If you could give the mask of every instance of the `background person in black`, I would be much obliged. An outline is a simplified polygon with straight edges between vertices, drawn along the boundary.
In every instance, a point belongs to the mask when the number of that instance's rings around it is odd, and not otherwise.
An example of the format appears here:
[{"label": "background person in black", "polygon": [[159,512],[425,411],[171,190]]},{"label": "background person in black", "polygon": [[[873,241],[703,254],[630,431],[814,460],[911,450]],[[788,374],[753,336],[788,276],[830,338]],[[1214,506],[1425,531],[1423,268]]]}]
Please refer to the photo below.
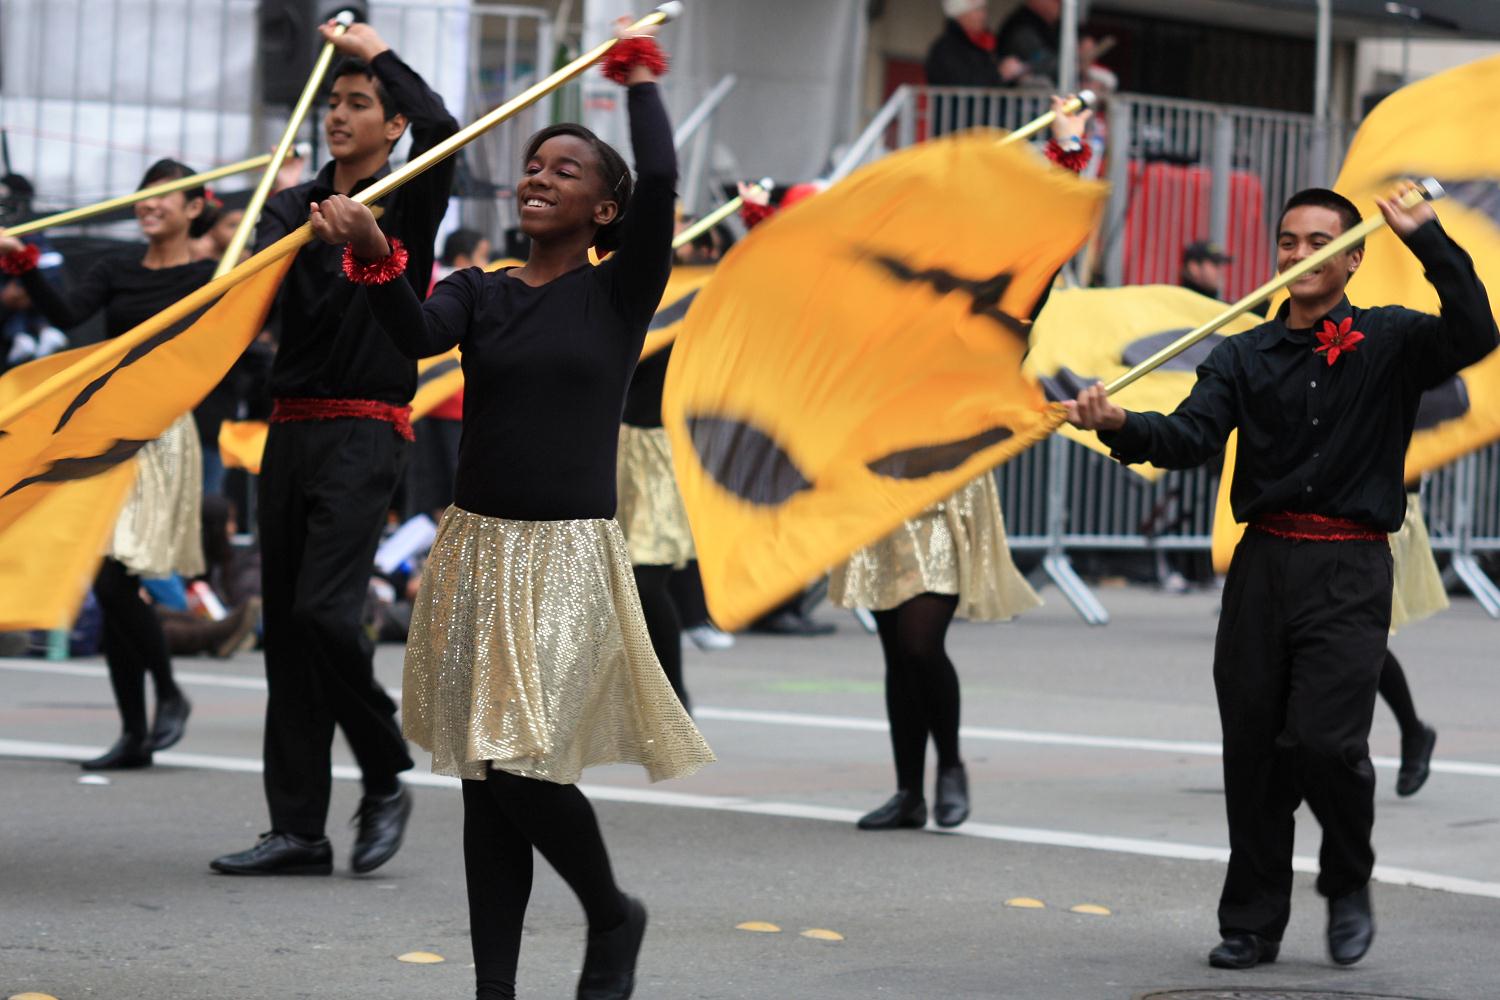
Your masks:
[{"label": "background person in black", "polygon": [[[264,641],[268,687],[264,781],[273,829],[248,850],[218,858],[211,867],[226,874],[328,874],[333,854],[324,832],[330,795],[331,747],[335,725],[342,729],[363,773],[364,790],[351,868],[366,873],[387,861],[399,847],[411,804],[396,775],[413,766],[395,718],[396,707],[373,677],[371,642],[362,626],[362,611],[377,542],[412,438],[406,405],[415,390],[415,365],[379,332],[364,291],[341,279],[341,250],[315,243],[299,252],[279,291],[274,322],[279,344],[270,380],[274,406],[257,496],[264,589]],[[323,125],[333,158],[313,181],[281,191],[268,202],[256,232],[262,248],[303,224],[310,204],[337,193],[354,193],[388,172],[391,148],[410,125],[413,156],[430,148],[459,128],[439,97],[364,23],[335,36],[331,21],[319,30],[349,60],[337,66]],[[405,277],[418,299],[428,290],[436,232],[447,206],[455,166],[449,158],[382,200],[384,230],[407,246],[411,265]]]},{"label": "background person in black", "polygon": [[[1387,537],[1404,519],[1403,462],[1422,392],[1481,359],[1496,346],[1497,333],[1487,296],[1467,255],[1444,233],[1430,204],[1403,209],[1394,198],[1378,203],[1389,225],[1421,262],[1441,301],[1441,317],[1395,307],[1351,308],[1343,290],[1364,256],[1362,246],[1338,255],[1289,286],[1289,299],[1271,320],[1218,346],[1201,366],[1191,395],[1170,415],[1128,412],[1110,402],[1100,386],[1087,388],[1070,407],[1070,422],[1097,431],[1118,460],[1190,468],[1222,448],[1231,428],[1240,432],[1231,498],[1235,519],[1250,525],[1236,550],[1225,586],[1214,659],[1214,675],[1223,729],[1226,799],[1231,855],[1218,913],[1223,942],[1208,956],[1214,966],[1244,969],[1276,958],[1290,911],[1294,812],[1304,796],[1324,829],[1317,889],[1329,900],[1328,946],[1336,963],[1352,964],[1365,954],[1375,934],[1369,896],[1374,779],[1367,743],[1392,607],[1392,556]],[[1332,190],[1312,189],[1290,198],[1277,230],[1277,265],[1282,272],[1359,222],[1356,207]]]},{"label": "background person in black", "polygon": [[[619,891],[593,810],[575,784],[586,765],[639,762],[655,780],[689,773],[713,758],[653,657],[615,511],[616,448],[627,385],[669,274],[676,167],[670,124],[646,61],[655,43],[630,39],[615,49],[643,60],[613,67],[629,88],[627,104],[639,183],[632,192],[629,170],[617,153],[580,125],[552,125],[529,140],[517,198],[531,249],[525,266],[488,273],[472,267],[445,278],[424,305],[398,280],[367,286],[389,338],[414,358],[461,347],[467,386],[455,505],[444,514],[414,610],[403,681],[404,731],[433,754],[433,771],[464,778],[464,847],[478,998],[514,998],[522,925],[531,886],[533,848],[538,849],[575,891],[587,915],[590,934],[577,995],[582,1000],[622,1000],[630,995],[647,914],[639,902]],[[318,206],[313,225],[326,241],[349,244],[351,278],[373,282],[389,276],[384,264],[359,265],[394,253],[365,208],[335,197]],[[589,246],[612,254],[596,268],[588,265]]]},{"label": "background person in black", "polygon": [[[193,418],[189,412],[136,454],[137,477],[119,517],[93,589],[104,615],[103,648],[122,724],[122,735],[104,755],[82,763],[85,769],[105,770],[150,766],[154,750],[170,747],[181,739],[191,706],[173,679],[167,642],[155,611],[141,596],[141,577],[192,576],[204,571],[200,533],[201,453]],[[191,260],[189,229],[205,205],[201,186],[136,202],[134,212],[147,243],[144,255],[137,250],[100,260],[72,287],[59,289],[30,267],[19,278],[32,302],[56,327],[75,328],[103,310],[106,339],[122,335],[212,279],[214,263]],[[190,175],[195,171],[173,160],[160,160],[148,169],[139,188]],[[155,725],[147,727],[145,675],[151,673],[157,696]],[[0,255],[20,255],[26,251],[18,240],[0,235]]]}]

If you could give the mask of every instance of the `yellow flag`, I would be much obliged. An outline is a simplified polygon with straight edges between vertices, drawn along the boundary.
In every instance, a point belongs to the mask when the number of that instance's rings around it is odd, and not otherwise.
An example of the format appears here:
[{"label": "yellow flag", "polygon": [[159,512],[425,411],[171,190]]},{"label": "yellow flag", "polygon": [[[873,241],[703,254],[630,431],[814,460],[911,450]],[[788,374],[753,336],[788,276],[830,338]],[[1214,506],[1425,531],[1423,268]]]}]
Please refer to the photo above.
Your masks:
[{"label": "yellow flag", "polygon": [[16,369],[0,381],[12,387],[0,392],[0,554],[0,629],[64,627],[70,622],[96,569],[108,535],[134,477],[134,453],[203,399],[260,330],[280,280],[293,257],[289,254],[237,285],[187,327],[165,311],[118,338],[97,345]]},{"label": "yellow flag", "polygon": [[[1072,400],[1082,388],[1097,381],[1108,382],[1187,332],[1217,317],[1226,304],[1181,287],[1158,285],[1113,288],[1054,290],[1033,326],[1025,370],[1040,382],[1051,401]],[[1111,399],[1129,410],[1170,413],[1186,398],[1196,380],[1195,369],[1225,337],[1248,330],[1262,321],[1250,314],[1236,320],[1168,363],[1114,395]],[[1107,456],[1109,452],[1095,434],[1064,425],[1061,431],[1067,437]],[[1157,479],[1164,471],[1148,464],[1129,467],[1147,479]]]},{"label": "yellow flag", "polygon": [[660,304],[650,324],[640,357],[644,359],[664,349],[676,339],[689,309],[698,294],[714,273],[714,265],[680,265],[673,268]]},{"label": "yellow flag", "polygon": [[[1494,305],[1500,302],[1500,126],[1495,94],[1500,94],[1500,57],[1492,57],[1452,69],[1400,89],[1379,103],[1358,128],[1335,186],[1368,217],[1379,212],[1374,198],[1388,193],[1397,178],[1432,175],[1442,183],[1449,196],[1434,204],[1445,229],[1471,256]],[[1493,353],[1448,384],[1425,395],[1407,455],[1406,474],[1408,480],[1500,438],[1500,353]],[[1440,301],[1414,256],[1387,227],[1367,239],[1364,261],[1347,288],[1352,303],[1367,307],[1394,304],[1437,314]]]},{"label": "yellow flag", "polygon": [[763,223],[729,253],[692,304],[676,344],[664,391],[663,419],[672,441],[676,474],[691,521],[710,612],[727,629],[741,626],[847,556],[1051,432],[1062,417],[1021,369],[1030,309],[1057,269],[1081,247],[1102,210],[1106,187],[1053,167],[1026,146],[997,146],[995,132],[970,132],[895,153]]}]

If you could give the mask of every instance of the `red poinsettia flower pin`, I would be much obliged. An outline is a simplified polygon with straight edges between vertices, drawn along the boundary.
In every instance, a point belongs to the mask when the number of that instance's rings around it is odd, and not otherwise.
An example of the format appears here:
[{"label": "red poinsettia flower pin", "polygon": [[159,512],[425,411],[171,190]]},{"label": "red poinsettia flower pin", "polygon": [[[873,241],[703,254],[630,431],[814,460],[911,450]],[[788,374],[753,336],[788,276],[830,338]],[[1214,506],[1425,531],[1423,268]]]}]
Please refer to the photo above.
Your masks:
[{"label": "red poinsettia flower pin", "polygon": [[1363,333],[1351,329],[1352,325],[1352,315],[1335,324],[1332,320],[1324,320],[1323,330],[1315,332],[1320,343],[1314,353],[1324,353],[1329,366],[1333,365],[1342,352],[1354,352],[1358,343],[1365,339]]}]

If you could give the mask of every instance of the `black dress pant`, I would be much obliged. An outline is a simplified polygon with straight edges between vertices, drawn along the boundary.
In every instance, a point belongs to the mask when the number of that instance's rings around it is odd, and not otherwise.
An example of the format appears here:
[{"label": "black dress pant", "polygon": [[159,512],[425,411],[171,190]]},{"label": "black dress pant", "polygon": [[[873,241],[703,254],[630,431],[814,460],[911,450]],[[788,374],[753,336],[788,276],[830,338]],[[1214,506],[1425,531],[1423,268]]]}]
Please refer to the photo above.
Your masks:
[{"label": "black dress pant", "polygon": [[347,418],[271,425],[259,485],[265,652],[268,692],[264,747],[264,781],[273,829],[310,836],[322,835],[326,822],[331,784],[331,753],[335,724],[343,731],[371,792],[393,789],[396,774],[413,766],[395,717],[396,706],[373,676],[373,643],[363,626],[363,611],[377,545],[407,452],[407,444],[386,421]]},{"label": "black dress pant", "polygon": [[1389,625],[1392,589],[1392,557],[1387,541],[1306,541],[1281,538],[1251,528],[1237,547],[1226,581],[1215,652],[1214,677],[1224,736],[1224,771],[1231,856],[1219,907],[1220,933],[1250,932],[1278,942],[1289,918],[1295,810],[1305,798],[1323,830],[1318,891],[1328,897],[1342,896],[1366,885],[1373,866],[1374,771],[1368,753],[1368,738]]}]

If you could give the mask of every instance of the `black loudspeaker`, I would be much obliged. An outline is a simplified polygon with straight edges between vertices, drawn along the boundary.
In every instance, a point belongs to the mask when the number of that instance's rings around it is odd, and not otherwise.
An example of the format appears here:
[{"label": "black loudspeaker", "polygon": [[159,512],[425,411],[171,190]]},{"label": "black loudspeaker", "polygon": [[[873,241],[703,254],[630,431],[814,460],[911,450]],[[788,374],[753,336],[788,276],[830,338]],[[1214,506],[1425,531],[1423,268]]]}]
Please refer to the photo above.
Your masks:
[{"label": "black loudspeaker", "polygon": [[361,0],[260,0],[257,14],[258,24],[261,91],[265,105],[293,106],[301,93],[322,44],[316,27],[343,10],[353,10],[358,21],[367,21],[367,4]]}]

